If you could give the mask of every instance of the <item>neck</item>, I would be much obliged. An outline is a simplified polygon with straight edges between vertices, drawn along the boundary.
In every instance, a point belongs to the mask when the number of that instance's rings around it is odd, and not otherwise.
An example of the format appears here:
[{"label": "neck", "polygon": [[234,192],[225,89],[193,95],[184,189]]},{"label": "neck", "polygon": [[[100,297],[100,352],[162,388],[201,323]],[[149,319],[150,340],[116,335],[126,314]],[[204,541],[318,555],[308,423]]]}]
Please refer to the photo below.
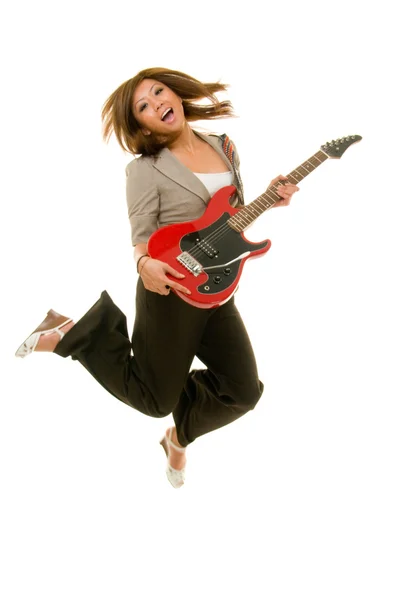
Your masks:
[{"label": "neck", "polygon": [[182,130],[168,145],[169,150],[177,152],[184,152],[187,154],[194,154],[198,141],[198,139],[186,120],[184,126]]}]

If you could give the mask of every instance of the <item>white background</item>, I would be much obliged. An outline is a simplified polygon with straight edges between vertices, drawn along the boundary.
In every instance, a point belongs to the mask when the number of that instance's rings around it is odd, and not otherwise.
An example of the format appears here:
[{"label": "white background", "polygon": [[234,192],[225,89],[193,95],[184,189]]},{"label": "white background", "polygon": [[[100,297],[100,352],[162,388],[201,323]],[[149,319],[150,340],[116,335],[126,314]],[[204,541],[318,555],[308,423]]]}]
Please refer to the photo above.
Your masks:
[{"label": "white background", "polygon": [[[214,2],[115,2],[18,2],[2,13],[2,165],[1,188],[2,322],[1,353],[2,381],[0,434],[1,466],[0,596],[5,599],[115,600],[187,597],[193,599],[312,600],[399,599],[399,563],[399,299],[398,82],[398,34],[393,2]],[[34,355],[23,361],[14,357],[15,350],[51,307],[78,320],[105,289],[126,314],[131,328],[136,280],[125,201],[125,165],[132,159],[112,141],[107,145],[102,142],[100,113],[103,102],[123,82],[148,65],[183,70],[202,80],[227,82],[239,118],[207,124],[210,130],[229,133],[239,149],[247,203],[260,194],[275,175],[289,173],[328,140],[355,133],[364,137],[338,160],[329,160],[305,180],[289,208],[268,211],[247,234],[252,239],[272,239],[270,253],[247,266],[236,298],[255,348],[265,392],[256,409],[233,424],[197,440],[188,450],[187,482],[181,490],[172,489],[165,476],[165,458],[158,441],[171,419],[149,419],[108,395],[78,363],[52,355]]]}]

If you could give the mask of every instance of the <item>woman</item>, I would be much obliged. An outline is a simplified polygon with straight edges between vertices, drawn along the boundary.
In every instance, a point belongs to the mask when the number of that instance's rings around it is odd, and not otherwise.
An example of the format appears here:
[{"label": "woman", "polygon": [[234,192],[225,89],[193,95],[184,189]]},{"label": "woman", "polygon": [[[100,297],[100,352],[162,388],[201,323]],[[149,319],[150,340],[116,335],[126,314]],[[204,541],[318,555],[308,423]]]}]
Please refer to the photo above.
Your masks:
[{"label": "woman", "polygon": [[[227,86],[217,83],[205,84],[181,72],[160,68],[153,68],[142,71],[119,87],[105,102],[102,113],[105,141],[114,132],[122,148],[137,157],[127,165],[127,201],[138,277],[135,320],[131,342],[128,336],[126,318],[106,292],[77,323],[52,311],[15,353],[23,357],[34,351],[48,351],[77,360],[114,396],[143,413],[155,417],[164,417],[172,412],[175,426],[168,428],[161,443],[167,455],[167,476],[173,487],[181,487],[185,477],[185,448],[199,436],[230,423],[255,407],[263,391],[263,385],[259,380],[253,351],[233,297],[223,305],[212,309],[196,308],[170,292],[171,288],[189,294],[183,275],[166,263],[151,258],[147,253],[147,242],[151,234],[161,226],[196,219],[202,215],[211,196],[222,187],[233,184],[238,188],[234,204],[243,204],[243,193],[238,169],[239,163],[234,146],[230,147],[232,163],[223,152],[223,141],[219,136],[198,134],[188,125],[191,121],[233,116],[231,102],[217,100],[216,92],[225,91]],[[276,205],[288,205],[297,186],[288,183],[278,188],[281,199]],[[191,363],[196,355],[208,368],[190,371]],[[196,100],[209,99],[209,104],[196,104]],[[283,178],[280,174],[271,184]]]}]

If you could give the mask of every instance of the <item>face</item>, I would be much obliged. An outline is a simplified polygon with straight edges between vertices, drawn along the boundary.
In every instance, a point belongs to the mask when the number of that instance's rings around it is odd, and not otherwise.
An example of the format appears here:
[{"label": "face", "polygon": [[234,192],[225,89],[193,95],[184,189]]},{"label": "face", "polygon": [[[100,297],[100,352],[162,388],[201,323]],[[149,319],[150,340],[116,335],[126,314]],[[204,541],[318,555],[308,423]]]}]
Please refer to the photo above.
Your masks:
[{"label": "face", "polygon": [[144,79],[137,87],[134,93],[133,100],[133,110],[135,118],[145,135],[155,134],[164,135],[175,134],[182,130],[185,123],[185,118],[181,98],[175,94],[172,90],[163,84],[153,79]]}]

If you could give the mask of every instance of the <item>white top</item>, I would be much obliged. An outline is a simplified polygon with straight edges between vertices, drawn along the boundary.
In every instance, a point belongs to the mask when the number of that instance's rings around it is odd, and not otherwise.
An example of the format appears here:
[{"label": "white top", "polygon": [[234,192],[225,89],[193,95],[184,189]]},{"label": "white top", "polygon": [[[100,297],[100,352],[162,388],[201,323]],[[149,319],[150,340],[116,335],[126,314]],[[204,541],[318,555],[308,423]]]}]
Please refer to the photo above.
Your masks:
[{"label": "white top", "polygon": [[209,192],[211,198],[217,191],[223,187],[231,185],[233,182],[233,174],[229,171],[230,172],[216,173],[194,173],[202,182]]}]

